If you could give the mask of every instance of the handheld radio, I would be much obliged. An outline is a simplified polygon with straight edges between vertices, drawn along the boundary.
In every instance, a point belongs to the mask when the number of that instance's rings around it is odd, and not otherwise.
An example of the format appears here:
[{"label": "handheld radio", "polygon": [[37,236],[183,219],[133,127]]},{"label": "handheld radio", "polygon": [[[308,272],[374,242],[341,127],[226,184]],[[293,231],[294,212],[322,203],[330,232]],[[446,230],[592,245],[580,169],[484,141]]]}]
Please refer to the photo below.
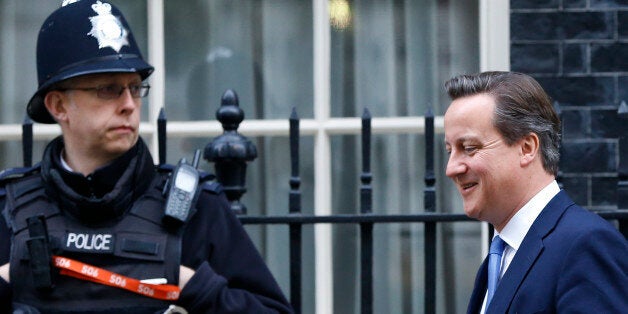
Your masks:
[{"label": "handheld radio", "polygon": [[173,223],[179,225],[186,222],[189,218],[198,195],[198,189],[200,180],[200,176],[197,169],[200,157],[200,150],[196,150],[192,165],[188,164],[185,158],[181,159],[174,170],[165,187],[168,191],[168,193],[163,220],[167,223]]}]

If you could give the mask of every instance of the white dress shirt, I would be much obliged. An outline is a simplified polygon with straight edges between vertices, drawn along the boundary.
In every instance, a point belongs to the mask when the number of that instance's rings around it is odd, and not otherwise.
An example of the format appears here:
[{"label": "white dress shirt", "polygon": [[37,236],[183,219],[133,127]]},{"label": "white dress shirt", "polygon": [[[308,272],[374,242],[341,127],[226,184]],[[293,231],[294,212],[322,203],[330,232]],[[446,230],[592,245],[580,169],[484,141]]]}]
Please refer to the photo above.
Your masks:
[{"label": "white dress shirt", "polygon": [[60,155],[60,159],[62,167],[66,170],[71,172],[75,172],[74,171],[67,163],[63,157],[63,150],[62,153]]},{"label": "white dress shirt", "polygon": [[[560,189],[555,179],[527,202],[510,220],[502,230],[501,232],[495,232],[495,236],[499,235],[506,244],[502,257],[500,272],[500,278],[502,277],[512,261],[524,238],[533,223],[541,212],[555,195],[559,193]],[[481,313],[484,314],[486,306],[486,294]]]}]

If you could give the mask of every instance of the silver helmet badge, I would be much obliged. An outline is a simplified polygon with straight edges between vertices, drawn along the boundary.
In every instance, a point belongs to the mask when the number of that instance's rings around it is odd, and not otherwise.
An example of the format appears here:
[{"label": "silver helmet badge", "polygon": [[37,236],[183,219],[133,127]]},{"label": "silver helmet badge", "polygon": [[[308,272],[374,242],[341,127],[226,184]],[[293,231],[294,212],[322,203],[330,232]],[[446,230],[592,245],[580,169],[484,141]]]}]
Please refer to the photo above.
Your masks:
[{"label": "silver helmet badge", "polygon": [[125,45],[130,45],[127,39],[128,31],[123,26],[119,19],[111,14],[111,5],[107,3],[102,3],[101,1],[97,1],[97,3],[93,4],[92,9],[99,15],[90,17],[92,28],[88,34],[96,38],[99,44],[99,49],[106,47],[110,47],[117,52]]}]

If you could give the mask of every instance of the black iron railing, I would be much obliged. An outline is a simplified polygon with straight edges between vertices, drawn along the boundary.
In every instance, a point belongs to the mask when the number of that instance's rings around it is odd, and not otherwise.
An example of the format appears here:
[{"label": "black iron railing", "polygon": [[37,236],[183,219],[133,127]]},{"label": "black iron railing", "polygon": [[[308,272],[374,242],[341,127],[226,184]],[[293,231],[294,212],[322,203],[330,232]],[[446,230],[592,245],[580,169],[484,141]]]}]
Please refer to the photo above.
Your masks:
[{"label": "black iron railing", "polygon": [[[242,224],[263,225],[281,224],[289,226],[290,264],[290,300],[296,312],[300,314],[302,307],[302,230],[304,225],[317,224],[357,224],[360,229],[360,249],[361,313],[373,313],[373,224],[400,223],[419,223],[424,225],[424,251],[425,265],[424,294],[425,313],[436,313],[436,278],[437,268],[436,257],[437,239],[436,230],[438,224],[456,222],[478,222],[462,214],[449,214],[436,212],[434,157],[434,116],[430,110],[425,114],[425,165],[424,212],[417,214],[390,215],[372,214],[372,178],[370,166],[371,144],[371,117],[369,111],[365,110],[362,117],[362,165],[359,213],[321,216],[317,215],[306,215],[302,214],[299,167],[299,118],[294,108],[289,118],[290,124],[290,146],[291,170],[288,214],[283,216],[253,216],[239,215]],[[254,145],[244,137],[237,133],[237,128],[243,117],[242,111],[238,108],[237,95],[232,91],[227,91],[223,96],[221,106],[217,113],[217,119],[222,122],[225,133],[221,140],[211,142],[205,149],[205,159],[211,162],[221,159],[222,163],[216,163],[217,173],[221,173],[222,183],[229,192],[227,196],[232,203],[232,209],[239,214],[245,213],[245,207],[238,201],[246,190],[243,173],[246,168],[246,163],[254,158],[256,153]],[[618,210],[596,212],[605,219],[618,221],[620,231],[628,238],[628,130],[620,136],[620,165],[618,169]],[[27,117],[23,125],[23,146],[24,166],[32,165],[32,123]],[[166,163],[166,119],[163,109],[158,117],[159,163]],[[628,117],[628,108],[623,101],[617,114],[619,118]],[[224,148],[216,152],[217,146]]]}]

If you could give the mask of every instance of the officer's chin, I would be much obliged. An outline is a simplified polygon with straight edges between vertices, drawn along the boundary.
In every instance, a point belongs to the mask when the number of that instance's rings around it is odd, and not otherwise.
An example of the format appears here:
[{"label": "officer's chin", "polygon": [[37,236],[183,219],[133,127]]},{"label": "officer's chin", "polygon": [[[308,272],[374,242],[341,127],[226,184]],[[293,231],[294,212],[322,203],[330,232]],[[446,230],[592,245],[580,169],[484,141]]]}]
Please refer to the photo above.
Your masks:
[{"label": "officer's chin", "polygon": [[131,136],[119,137],[111,141],[107,146],[106,150],[108,155],[115,157],[118,157],[122,155],[127,152],[137,144],[138,140],[138,136],[137,135]]}]

